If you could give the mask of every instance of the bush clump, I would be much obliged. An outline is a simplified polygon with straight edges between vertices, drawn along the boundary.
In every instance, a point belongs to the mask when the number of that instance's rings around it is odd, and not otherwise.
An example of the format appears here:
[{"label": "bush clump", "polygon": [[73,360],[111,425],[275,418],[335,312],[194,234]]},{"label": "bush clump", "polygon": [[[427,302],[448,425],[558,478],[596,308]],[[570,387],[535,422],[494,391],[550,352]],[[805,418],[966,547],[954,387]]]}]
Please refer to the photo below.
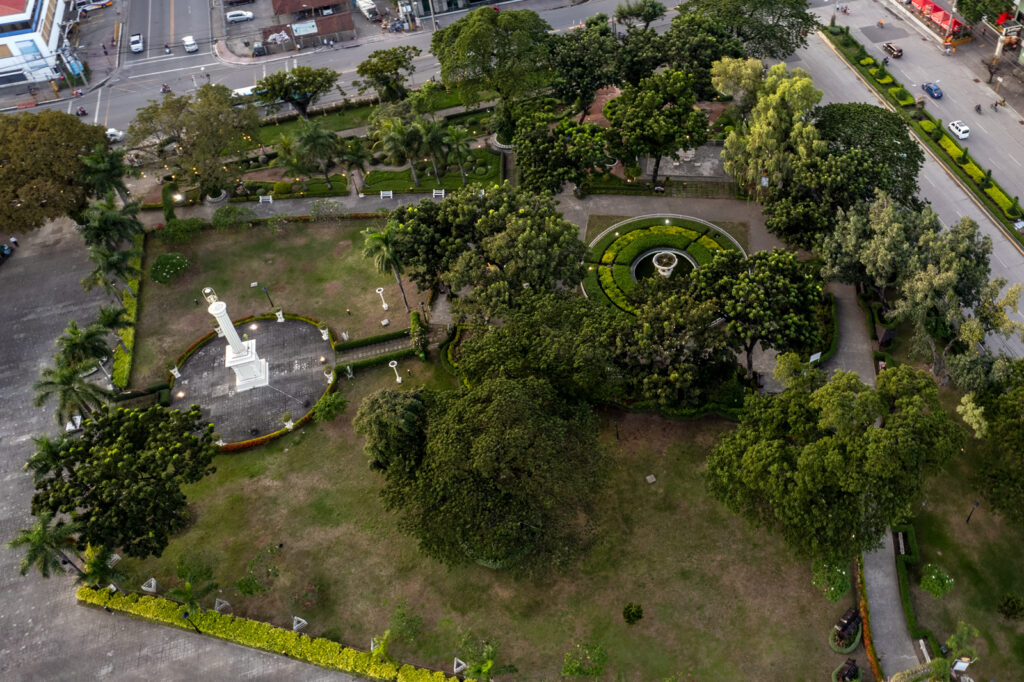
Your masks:
[{"label": "bush clump", "polygon": [[150,271],[151,278],[155,281],[166,285],[183,272],[190,264],[188,259],[182,254],[173,252],[161,254],[155,259]]},{"label": "bush clump", "polygon": [[273,188],[273,196],[281,196],[286,195],[291,193],[292,187],[292,183],[287,181],[279,181],[274,183]]},{"label": "bush clump", "polygon": [[1006,593],[1001,599],[997,608],[998,612],[1004,617],[1010,620],[1019,620],[1024,619],[1024,597],[1015,593]]},{"label": "bush clump", "polygon": [[920,585],[922,589],[938,599],[943,597],[952,590],[954,581],[942,568],[932,562],[924,566]]},{"label": "bush clump", "polygon": [[201,218],[188,218],[186,219],[173,219],[167,222],[165,226],[159,233],[161,238],[164,242],[177,244],[189,242],[200,233],[205,223]]},{"label": "bush clump", "polygon": [[642,605],[630,602],[626,604],[623,610],[623,619],[627,624],[632,625],[636,623],[643,618],[643,610]]},{"label": "bush clump", "polygon": [[214,228],[220,231],[226,231],[252,227],[251,226],[258,216],[253,210],[245,207],[228,204],[220,207],[214,213],[211,222]]},{"label": "bush clump", "polygon": [[337,392],[333,392],[322,397],[315,405],[313,411],[313,419],[317,422],[326,422],[334,419],[346,409],[348,402],[344,396]]}]

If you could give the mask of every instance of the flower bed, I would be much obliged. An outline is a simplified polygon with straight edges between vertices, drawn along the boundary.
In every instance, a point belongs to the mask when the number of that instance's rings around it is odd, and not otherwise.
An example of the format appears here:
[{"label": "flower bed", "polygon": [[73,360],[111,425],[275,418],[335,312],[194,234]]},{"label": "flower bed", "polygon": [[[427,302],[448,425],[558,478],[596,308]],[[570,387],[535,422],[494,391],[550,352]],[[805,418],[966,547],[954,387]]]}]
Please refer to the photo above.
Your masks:
[{"label": "flower bed", "polygon": [[359,675],[370,679],[399,682],[459,682],[457,677],[448,678],[444,673],[396,663],[368,652],[352,649],[327,639],[311,637],[267,623],[220,613],[210,610],[191,614],[188,621],[183,618],[184,606],[164,598],[117,592],[112,594],[109,590],[80,587],[75,594],[79,603],[119,612],[146,620],[183,629],[194,627],[204,634],[245,646],[286,656],[328,669]]},{"label": "flower bed", "polygon": [[843,654],[848,654],[854,651],[859,645],[861,641],[863,630],[862,623],[858,627],[857,632],[850,644],[843,648],[837,641],[837,636],[838,634],[834,628],[830,633],[829,638],[829,644],[832,649],[838,653]]},{"label": "flower bed", "polygon": [[883,675],[871,637],[870,616],[863,573],[863,557],[857,556],[857,564],[856,585],[858,593],[858,605],[862,621],[862,636],[865,648],[865,653],[876,679],[881,680],[887,679]]}]

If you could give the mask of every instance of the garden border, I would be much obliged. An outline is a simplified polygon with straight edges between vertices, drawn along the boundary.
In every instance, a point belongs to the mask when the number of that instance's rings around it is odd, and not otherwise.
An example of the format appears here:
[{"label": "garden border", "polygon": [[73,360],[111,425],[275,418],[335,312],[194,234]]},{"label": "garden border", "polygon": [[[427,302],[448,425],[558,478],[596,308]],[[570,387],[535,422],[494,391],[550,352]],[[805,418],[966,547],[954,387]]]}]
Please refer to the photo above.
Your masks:
[{"label": "garden border", "polygon": [[917,622],[910,593],[909,564],[915,564],[920,562],[920,555],[915,530],[911,523],[891,527],[893,533],[906,533],[908,554],[896,554],[896,563],[901,603],[910,636],[915,639],[926,639],[933,652],[940,650],[940,645],[931,630],[920,626]]}]

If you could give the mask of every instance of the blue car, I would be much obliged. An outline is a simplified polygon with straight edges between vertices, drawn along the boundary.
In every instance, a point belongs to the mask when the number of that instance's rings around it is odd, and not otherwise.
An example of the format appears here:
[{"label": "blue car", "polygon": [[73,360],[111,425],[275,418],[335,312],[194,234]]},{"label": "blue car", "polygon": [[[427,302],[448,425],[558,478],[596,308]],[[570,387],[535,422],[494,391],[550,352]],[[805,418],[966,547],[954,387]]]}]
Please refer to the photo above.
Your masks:
[{"label": "blue car", "polygon": [[942,98],[943,94],[940,88],[937,84],[929,82],[925,82],[922,86],[925,92],[933,98],[936,99]]}]

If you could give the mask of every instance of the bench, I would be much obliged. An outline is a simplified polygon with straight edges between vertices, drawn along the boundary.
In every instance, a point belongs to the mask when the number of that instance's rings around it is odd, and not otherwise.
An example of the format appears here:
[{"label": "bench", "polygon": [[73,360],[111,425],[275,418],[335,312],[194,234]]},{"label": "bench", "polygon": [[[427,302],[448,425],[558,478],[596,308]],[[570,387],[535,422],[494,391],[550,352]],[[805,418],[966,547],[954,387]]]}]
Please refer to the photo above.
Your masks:
[{"label": "bench", "polygon": [[445,190],[443,189],[434,189],[433,192],[433,197],[436,198],[445,198]]},{"label": "bench", "polygon": [[273,202],[273,197],[270,195],[260,195],[258,199],[259,204],[267,203],[272,204]]},{"label": "bench", "polygon": [[383,190],[381,191],[380,192],[380,198],[383,199],[393,199],[393,191],[391,190]]}]

